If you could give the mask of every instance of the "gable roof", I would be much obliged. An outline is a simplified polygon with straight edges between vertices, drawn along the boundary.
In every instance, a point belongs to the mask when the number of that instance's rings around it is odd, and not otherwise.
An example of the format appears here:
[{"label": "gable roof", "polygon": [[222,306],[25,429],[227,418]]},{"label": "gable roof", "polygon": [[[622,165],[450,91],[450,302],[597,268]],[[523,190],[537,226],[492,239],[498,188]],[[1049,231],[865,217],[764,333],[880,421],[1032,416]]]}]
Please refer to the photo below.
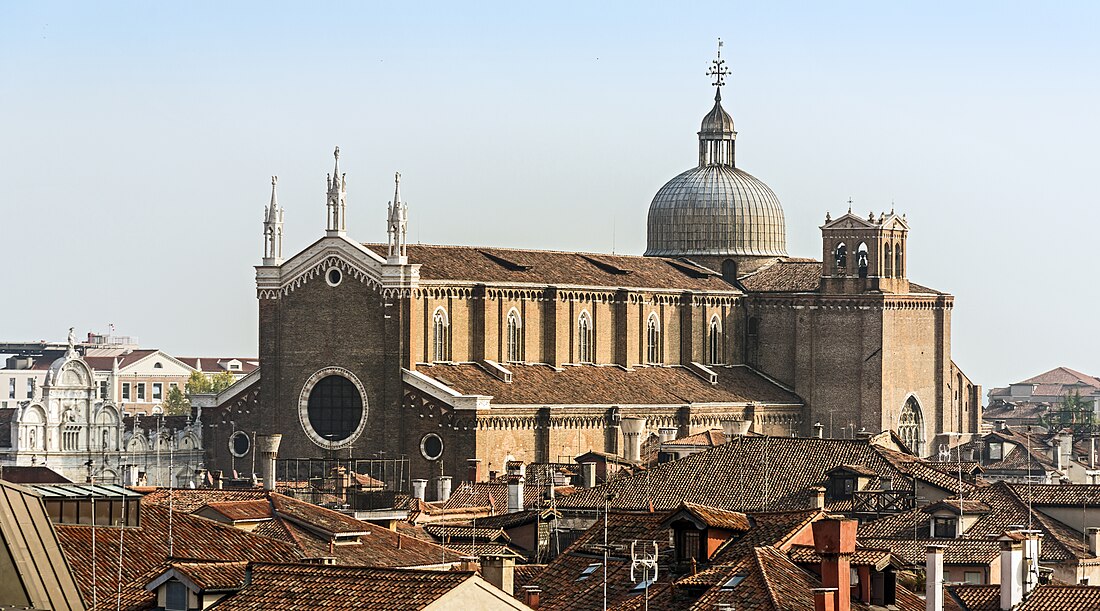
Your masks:
[{"label": "gable roof", "polygon": [[[1024,601],[1014,608],[1017,611],[1060,611],[1094,609],[1100,609],[1100,586],[1042,584],[1035,587]],[[1000,611],[1000,585],[946,585],[946,591],[961,607],[965,611]]]},{"label": "gable roof", "polygon": [[4,546],[0,553],[0,572],[7,580],[5,605],[45,609],[83,611],[84,607],[74,574],[61,547],[57,534],[45,510],[45,506],[39,495],[24,487],[0,480],[0,537]]},{"label": "gable roof", "polygon": [[1017,383],[1020,384],[1032,384],[1066,386],[1084,385],[1100,389],[1100,380],[1096,377],[1067,367],[1061,366]]},{"label": "gable roof", "polygon": [[220,611],[256,611],[274,609],[286,611],[315,611],[319,609],[369,609],[373,611],[403,611],[424,609],[470,580],[481,580],[470,571],[427,571],[423,570],[293,564],[254,563],[248,567],[248,585],[239,592],[217,604],[214,608]]},{"label": "gable roof", "polygon": [[476,363],[417,365],[417,372],[433,378],[463,394],[491,396],[494,404],[640,405],[645,404],[677,405],[691,402],[702,403],[759,403],[802,405],[801,398],[746,366],[709,366],[717,375],[717,384],[711,384],[683,366],[647,366],[627,370],[617,366],[587,365],[567,366],[559,369],[543,364],[507,364],[507,369],[512,372],[512,383],[507,383],[494,376]]},{"label": "gable roof", "polygon": [[641,510],[652,506],[659,511],[672,510],[684,501],[735,511],[802,510],[810,505],[810,488],[824,482],[828,471],[843,464],[861,464],[878,475],[870,483],[905,478],[906,472],[892,461],[897,453],[875,445],[866,440],[741,436],[729,443],[674,461],[661,464],[644,472],[612,480],[594,488],[583,489],[558,500],[558,508],[601,508],[608,492],[616,494],[610,505],[615,508]]},{"label": "gable roof", "polygon": [[[686,260],[660,257],[480,247],[410,244],[407,248],[409,263],[420,265],[420,282],[486,283],[516,285],[561,285],[610,289],[623,288],[648,288],[664,290],[714,291],[740,293],[737,288],[727,283],[717,272]],[[388,244],[364,244],[367,248],[382,256],[387,252]]]}]

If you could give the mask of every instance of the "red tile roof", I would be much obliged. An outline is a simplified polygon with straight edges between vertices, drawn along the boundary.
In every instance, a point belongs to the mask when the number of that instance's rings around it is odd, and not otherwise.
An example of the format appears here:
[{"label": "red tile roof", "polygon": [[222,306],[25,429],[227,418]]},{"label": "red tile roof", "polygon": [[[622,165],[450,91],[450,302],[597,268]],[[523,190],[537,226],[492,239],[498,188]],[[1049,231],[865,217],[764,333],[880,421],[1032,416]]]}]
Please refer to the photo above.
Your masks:
[{"label": "red tile roof", "polygon": [[741,284],[750,292],[814,292],[818,290],[822,273],[822,262],[811,260],[776,260],[776,262],[740,279]]},{"label": "red tile roof", "polygon": [[255,500],[215,502],[209,503],[194,512],[199,513],[205,509],[214,511],[232,521],[251,521],[269,519],[273,517],[271,505],[267,499],[257,499]]},{"label": "red tile roof", "polygon": [[[1015,610],[1022,611],[1078,611],[1100,609],[1100,586],[1066,585],[1038,585]],[[945,587],[948,595],[954,598],[965,611],[1000,611],[1000,585],[953,585]]]},{"label": "red tile roof", "polygon": [[[143,502],[141,510],[141,526],[134,528],[120,528],[56,525],[59,540],[76,576],[86,600],[92,600],[92,535],[96,537],[94,562],[97,574],[96,587],[98,601],[115,600],[120,556],[122,560],[121,609],[145,609],[152,603],[154,594],[143,589],[154,574],[162,572],[169,559],[169,511],[166,506]],[[300,560],[301,556],[297,549],[286,543],[251,534],[238,529],[175,510],[172,516],[172,558],[186,558],[209,561],[274,560],[287,562]]]},{"label": "red tile roof", "polygon": [[228,562],[173,562],[169,566],[184,576],[204,591],[215,591],[236,590],[244,586],[245,572],[248,563],[243,561],[230,561]]},{"label": "red tile roof", "polygon": [[[420,281],[473,282],[484,283],[582,286],[608,288],[653,288],[666,290],[717,291],[738,293],[738,289],[725,282],[717,272],[684,261],[667,258],[569,252],[431,245],[408,245],[408,256],[411,263],[420,264]],[[368,248],[385,257],[388,246],[384,244],[364,244]]]},{"label": "red tile roof", "polygon": [[461,393],[492,396],[494,404],[613,404],[640,405],[653,404],[674,405],[692,402],[733,403],[802,404],[802,400],[792,392],[770,381],[746,366],[711,366],[719,378],[717,384],[712,385],[682,366],[640,367],[628,371],[616,366],[581,365],[564,367],[559,370],[547,365],[506,364],[513,374],[512,383],[505,383],[475,364],[453,364],[417,365],[418,372],[436,379]]},{"label": "red tile roof", "polygon": [[449,571],[431,571],[361,567],[255,563],[249,567],[249,583],[247,587],[217,605],[218,611],[306,611],[356,609],[376,611],[411,611],[425,608],[474,576],[471,572]]},{"label": "red tile roof", "polygon": [[[168,506],[171,498],[171,505],[176,512],[191,513],[209,503],[221,503],[235,501],[267,500],[266,492],[261,488],[237,489],[180,489],[154,488],[148,490],[142,500],[142,504],[152,504]],[[136,489],[143,492],[147,489]]]}]

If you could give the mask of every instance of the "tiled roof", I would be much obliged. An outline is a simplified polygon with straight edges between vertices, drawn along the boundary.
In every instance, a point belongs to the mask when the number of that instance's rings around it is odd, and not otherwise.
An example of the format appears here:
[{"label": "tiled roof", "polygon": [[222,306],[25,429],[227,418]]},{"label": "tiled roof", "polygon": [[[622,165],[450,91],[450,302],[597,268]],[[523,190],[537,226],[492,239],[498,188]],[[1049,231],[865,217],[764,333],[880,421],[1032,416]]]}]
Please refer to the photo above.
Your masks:
[{"label": "tiled roof", "polygon": [[[489,514],[500,514],[508,512],[508,484],[500,482],[462,482],[452,493],[444,505],[444,509],[477,508],[490,508]],[[544,486],[534,485],[529,481],[524,487],[524,508],[534,508],[547,492]]]},{"label": "tiled roof", "polygon": [[724,431],[720,429],[711,429],[704,431],[673,440],[667,443],[670,445],[683,445],[713,447],[724,444],[727,440]]},{"label": "tiled roof", "polygon": [[183,575],[204,591],[235,590],[243,586],[245,577],[245,570],[248,563],[243,561],[231,561],[229,562],[174,562],[169,565]]},{"label": "tiled roof", "polygon": [[21,466],[9,465],[0,470],[0,479],[14,483],[27,484],[57,484],[72,483],[70,480],[48,467],[44,466]]},{"label": "tiled roof", "polygon": [[[725,282],[718,273],[691,263],[671,258],[476,247],[409,244],[408,250],[409,263],[420,264],[421,283],[437,281],[454,282],[583,286],[610,288],[626,287],[700,291],[739,292],[736,288]],[[387,244],[364,244],[368,248],[385,257],[388,248]]]},{"label": "tiled roof", "polygon": [[1062,506],[1077,507],[1088,506],[1092,508],[1100,508],[1100,485],[1078,484],[1069,485],[1049,484],[1009,484],[1010,488],[1022,499],[1029,500],[1034,506]]},{"label": "tiled roof", "polygon": [[1100,389],[1100,379],[1094,376],[1066,367],[1058,367],[1047,372],[1032,377],[1019,382],[1019,384],[1069,385],[1075,385],[1082,384],[1094,387]]},{"label": "tiled roof", "polygon": [[926,549],[928,545],[944,546],[944,563],[949,565],[968,564],[987,564],[999,558],[1000,545],[996,540],[971,538],[927,538],[928,531],[924,531],[919,538],[913,538],[911,532],[909,538],[876,538],[859,534],[859,541],[867,546],[879,548],[887,548],[899,559],[909,565],[924,567],[926,560]]},{"label": "tiled roof", "polygon": [[[195,369],[201,368],[204,373],[218,373],[224,371],[229,371],[235,374],[248,374],[259,367],[258,359],[254,357],[174,357],[178,360]],[[228,361],[236,360],[241,363],[241,369],[233,370],[227,370]]]},{"label": "tiled roof", "polygon": [[956,498],[947,498],[927,506],[922,509],[927,513],[931,513],[939,509],[947,509],[957,514],[961,512],[967,514],[988,514],[992,509],[985,503],[979,500],[967,499],[960,500]]},{"label": "tiled roof", "polygon": [[432,571],[359,567],[256,563],[249,566],[250,580],[248,587],[216,605],[219,611],[267,611],[273,609],[284,611],[316,611],[320,609],[368,609],[374,611],[402,611],[423,609],[474,576],[472,572]]},{"label": "tiled roof", "polygon": [[822,271],[822,262],[811,260],[784,260],[780,259],[773,264],[765,267],[740,279],[741,284],[750,292],[816,292],[819,288]]},{"label": "tiled roof", "polygon": [[568,404],[572,405],[597,404],[677,405],[691,402],[736,403],[803,404],[798,396],[745,366],[711,366],[718,379],[714,386],[682,366],[637,367],[629,371],[617,366],[584,365],[563,367],[557,370],[548,365],[507,363],[506,367],[513,375],[511,384],[498,379],[475,363],[418,365],[418,372],[436,379],[463,394],[492,396],[494,404]]},{"label": "tiled roof", "polygon": [[154,488],[146,492],[142,500],[142,504],[155,504],[168,506],[170,496],[173,509],[178,512],[191,513],[207,504],[233,501],[258,500],[267,498],[265,490],[261,488],[239,489],[180,489]]},{"label": "tiled roof", "polygon": [[445,543],[455,540],[480,540],[486,542],[506,542],[510,539],[501,528],[488,528],[480,526],[462,526],[439,524],[430,524],[425,526],[424,530],[437,539],[443,539]]},{"label": "tiled roof", "polygon": [[311,529],[315,529],[327,535],[352,534],[364,532],[371,529],[371,525],[353,518],[342,513],[277,493],[271,492],[269,496],[272,506],[280,517],[289,519]]},{"label": "tiled roof", "polygon": [[[159,351],[155,349],[140,349],[116,356],[91,356],[83,357],[83,359],[94,371],[109,371],[113,369],[114,363],[117,359],[119,368],[124,368]],[[43,369],[49,369],[51,362],[45,359],[41,359],[35,362],[35,369],[40,364],[44,364]]]},{"label": "tiled roof", "polygon": [[[142,502],[140,527],[120,528],[58,525],[56,529],[63,549],[73,569],[86,600],[92,600],[92,534],[94,529],[96,537],[94,560],[97,574],[97,594],[100,601],[115,599],[121,544],[122,554],[122,609],[143,609],[153,601],[153,593],[145,591],[144,586],[151,580],[150,573],[157,572],[169,559],[169,511],[166,506]],[[272,560],[287,562],[300,560],[301,556],[297,549],[287,543],[255,535],[177,510],[172,517],[172,557],[211,561]]]},{"label": "tiled roof", "polygon": [[[1066,585],[1038,585],[1019,606],[1014,608],[1019,611],[1072,611],[1100,609],[1100,586]],[[946,587],[947,593],[958,601],[965,611],[1000,611],[1000,585],[952,585]]]},{"label": "tiled roof", "polygon": [[[978,514],[975,521],[966,531],[966,538],[975,539],[1000,535],[1011,528],[1030,523],[1044,534],[1041,550],[1041,560],[1057,563],[1080,558],[1091,558],[1086,545],[1082,541],[1081,533],[1037,510],[1032,511],[1029,519],[1028,506],[1009,484],[999,482],[989,486],[977,488],[969,494],[971,500],[979,500],[992,510],[986,514]],[[915,532],[926,536],[930,531],[930,517],[921,508],[868,522],[860,525],[860,535],[864,537],[890,538],[904,540],[913,538]]]},{"label": "tiled roof", "polygon": [[487,517],[477,518],[476,523],[479,527],[499,528],[507,530],[533,522],[540,518],[544,521],[555,519],[555,516],[544,510],[541,516],[539,510],[531,509],[520,512],[505,513]]},{"label": "tiled roof", "polygon": [[948,600],[952,599],[965,611],[1000,611],[1000,587],[998,583],[988,585],[949,585],[945,587]]},{"label": "tiled roof", "polygon": [[269,519],[273,518],[271,503],[266,499],[255,499],[257,500],[215,502],[209,503],[199,510],[208,509],[214,511],[232,521],[244,521]]},{"label": "tiled roof", "polygon": [[862,440],[742,436],[730,443],[674,461],[659,465],[645,472],[612,480],[598,487],[582,490],[558,500],[558,508],[597,508],[603,506],[605,496],[609,491],[617,495],[611,502],[614,508],[642,510],[652,505],[658,510],[672,510],[684,501],[735,511],[792,510],[807,508],[810,504],[810,488],[824,482],[828,471],[842,464],[859,464],[871,469],[883,480],[902,479],[905,473],[893,463],[895,453]]},{"label": "tiled roof", "polygon": [[748,516],[744,513],[719,509],[693,503],[683,502],[679,510],[688,512],[708,527],[725,529],[737,531],[748,531],[751,527]]},{"label": "tiled roof", "polygon": [[[811,611],[815,608],[811,589],[821,587],[819,581],[793,563],[785,554],[771,547],[758,547],[753,549],[752,554],[731,567],[725,568],[718,584],[708,589],[690,609],[708,611],[715,609],[721,604],[728,604],[739,611]],[[721,587],[737,574],[744,578],[732,587]]]}]

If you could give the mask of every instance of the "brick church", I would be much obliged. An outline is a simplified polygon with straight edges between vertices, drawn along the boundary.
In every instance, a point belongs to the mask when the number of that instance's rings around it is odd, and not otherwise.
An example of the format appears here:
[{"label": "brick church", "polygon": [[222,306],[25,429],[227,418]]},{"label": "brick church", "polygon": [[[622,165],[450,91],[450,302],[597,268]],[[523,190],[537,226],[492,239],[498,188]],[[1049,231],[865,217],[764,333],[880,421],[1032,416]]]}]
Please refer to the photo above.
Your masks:
[{"label": "brick church", "polygon": [[698,165],[676,176],[658,191],[649,207],[647,251],[644,256],[407,244],[408,209],[396,188],[388,209],[388,244],[359,243],[346,228],[346,182],[338,161],[327,182],[326,231],[314,244],[284,260],[282,253],[283,222],[274,181],[264,223],[264,257],[256,270],[260,369],[219,397],[206,429],[208,468],[225,470],[252,460],[254,434],[282,433],[281,458],[407,456],[413,478],[443,473],[465,479],[468,459],[479,458],[486,469],[502,470],[506,455],[518,460],[564,462],[590,450],[627,455],[649,434],[684,436],[734,420],[760,434],[843,437],[892,429],[915,454],[928,455],[955,433],[973,434],[980,420],[980,392],[950,358],[952,296],[911,282],[907,276],[907,219],[894,213],[824,217],[821,261],[787,256],[784,213],[774,191],[735,163],[736,130],[720,99],[725,68],[720,58],[713,63],[716,99],[700,125]]}]

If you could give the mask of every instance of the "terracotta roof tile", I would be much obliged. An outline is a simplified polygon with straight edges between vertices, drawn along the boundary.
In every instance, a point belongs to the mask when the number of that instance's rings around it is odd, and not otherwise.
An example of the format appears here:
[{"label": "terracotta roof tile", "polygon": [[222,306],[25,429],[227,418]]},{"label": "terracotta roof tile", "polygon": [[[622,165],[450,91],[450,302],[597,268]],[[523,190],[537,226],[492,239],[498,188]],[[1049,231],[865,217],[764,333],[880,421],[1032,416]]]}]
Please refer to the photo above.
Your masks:
[{"label": "terracotta roof tile", "polygon": [[208,503],[194,513],[207,509],[214,511],[232,521],[249,521],[269,519],[273,517],[271,503],[266,499],[257,499],[253,500],[216,502]]},{"label": "terracotta roof tile", "polygon": [[418,365],[417,372],[430,376],[464,394],[492,396],[494,404],[600,404],[682,404],[690,402],[735,403],[755,402],[777,404],[802,404],[802,400],[792,392],[772,382],[745,366],[711,366],[718,377],[717,384],[712,385],[682,366],[640,367],[628,371],[616,366],[599,366],[593,365],[567,366],[557,370],[547,365],[506,364],[506,368],[513,373],[512,383],[505,383],[475,364],[452,364]]},{"label": "terracotta roof tile", "polygon": [[607,491],[615,493],[612,508],[639,510],[649,508],[651,500],[657,510],[667,511],[675,508],[683,501],[736,511],[795,510],[810,507],[810,488],[824,482],[828,471],[842,464],[860,464],[874,471],[881,480],[903,479],[905,473],[891,462],[894,453],[864,440],[742,436],[727,444],[674,461],[662,464],[642,473],[615,479],[595,488],[584,489],[558,500],[559,508],[601,508]]},{"label": "terracotta roof tile", "polygon": [[255,563],[249,567],[250,583],[245,589],[218,604],[219,611],[267,611],[275,608],[284,611],[315,611],[319,609],[368,609],[374,611],[402,611],[423,609],[472,577],[474,573],[453,571],[430,571],[387,568]]},{"label": "terracotta roof tile", "polygon": [[814,292],[818,290],[822,273],[822,264],[818,261],[800,261],[778,260],[773,264],[765,267],[740,279],[741,284],[750,292]]},{"label": "terracotta roof tile", "polygon": [[170,496],[173,509],[178,512],[191,513],[205,505],[219,502],[266,499],[266,492],[261,488],[237,489],[180,489],[154,488],[145,494],[142,500],[143,505],[152,504],[168,506]]},{"label": "terracotta roof tile", "polygon": [[888,548],[898,559],[911,566],[924,567],[926,560],[926,549],[928,545],[944,546],[944,563],[949,565],[966,564],[987,564],[999,558],[1000,542],[986,538],[928,538],[925,530],[920,538],[913,539],[911,531],[908,538],[878,538],[859,534],[859,541],[868,546],[878,548]]},{"label": "terracotta roof tile", "polygon": [[1029,499],[1034,506],[1066,506],[1079,508],[1083,506],[1100,507],[1100,485],[1076,484],[1069,485],[1049,484],[1009,484],[1010,488],[1021,498]]},{"label": "terracotta roof tile", "polygon": [[171,568],[185,576],[204,591],[213,591],[236,590],[244,586],[245,570],[248,563],[243,561],[231,561],[227,562],[174,562],[170,564]]},{"label": "terracotta roof tile", "polygon": [[[725,282],[717,272],[688,262],[669,258],[479,247],[428,245],[408,245],[409,262],[420,265],[421,282],[443,281],[452,282],[586,286],[610,288],[650,288],[673,290],[740,292],[736,288]],[[388,246],[384,244],[364,244],[368,248],[385,257]]]}]

